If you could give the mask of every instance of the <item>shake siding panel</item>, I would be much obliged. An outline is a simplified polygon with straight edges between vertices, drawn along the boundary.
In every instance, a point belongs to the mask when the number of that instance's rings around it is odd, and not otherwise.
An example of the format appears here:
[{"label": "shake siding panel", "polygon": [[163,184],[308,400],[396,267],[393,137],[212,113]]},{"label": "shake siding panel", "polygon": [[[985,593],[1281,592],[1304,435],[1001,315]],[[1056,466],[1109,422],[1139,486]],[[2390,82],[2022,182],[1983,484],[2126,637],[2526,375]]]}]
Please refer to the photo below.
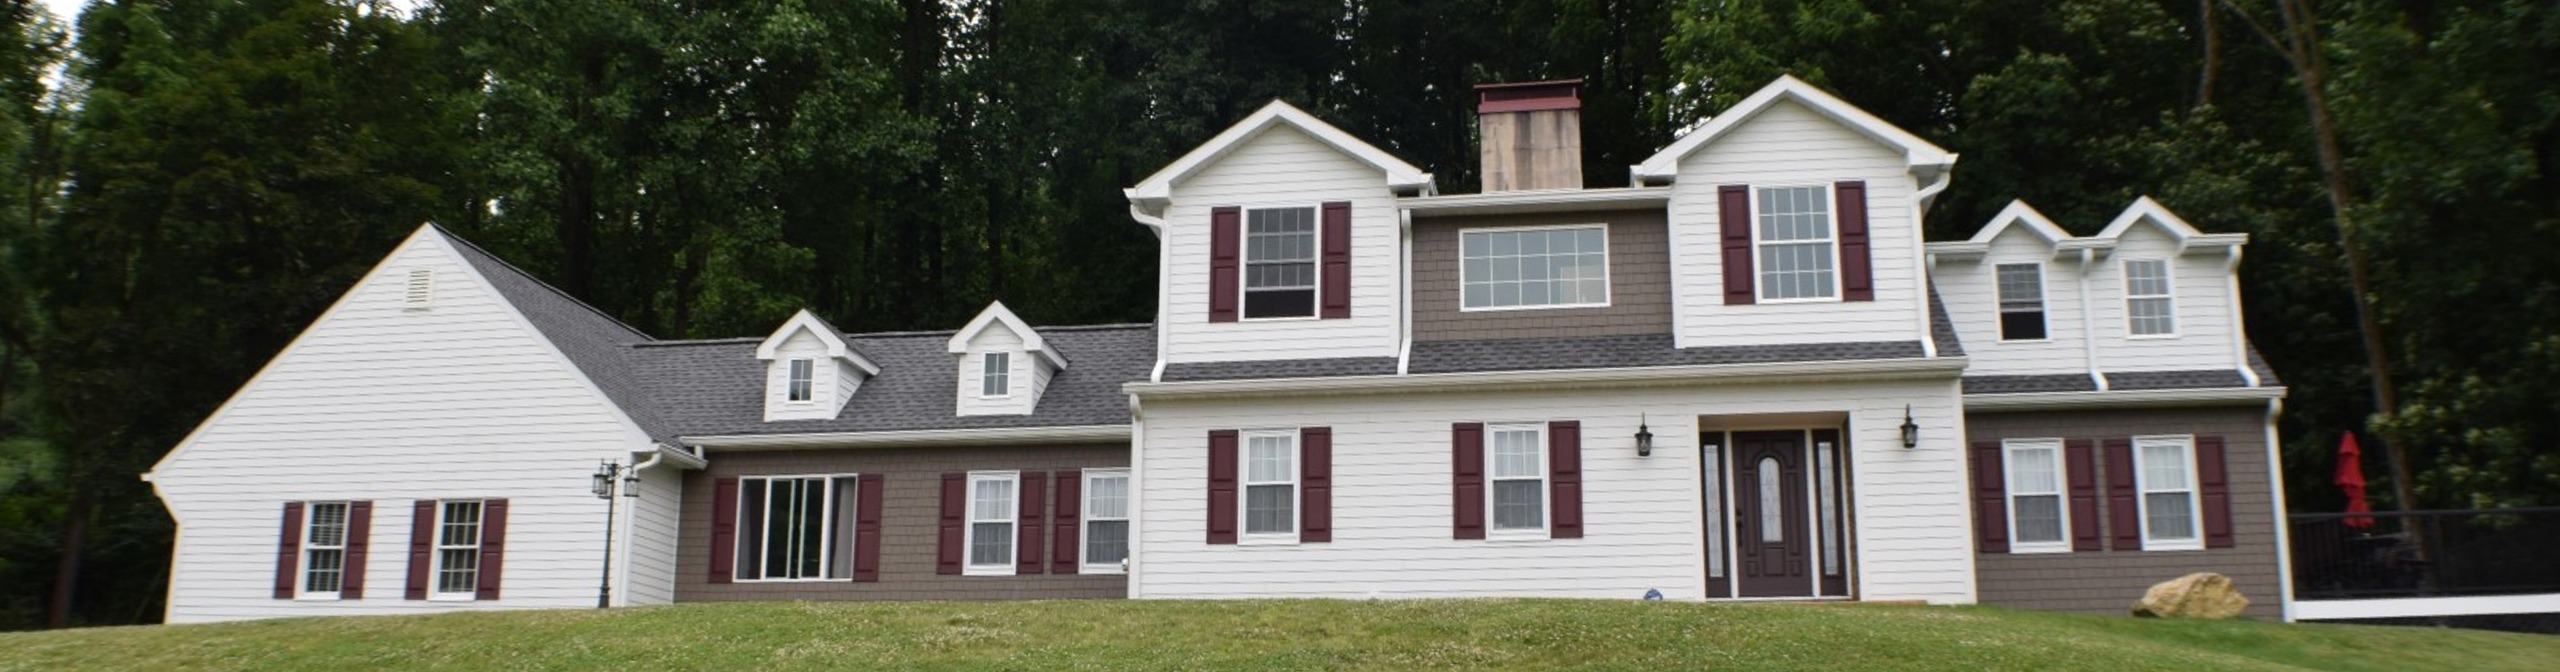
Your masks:
[{"label": "shake siding panel", "polygon": [[[1414,338],[1418,341],[1547,338],[1671,333],[1668,234],[1661,210],[1628,210],[1584,213],[1416,218],[1413,261]],[[1572,225],[1601,224],[1608,226],[1609,303],[1607,307],[1487,311],[1462,311],[1460,231],[1481,228]]]}]

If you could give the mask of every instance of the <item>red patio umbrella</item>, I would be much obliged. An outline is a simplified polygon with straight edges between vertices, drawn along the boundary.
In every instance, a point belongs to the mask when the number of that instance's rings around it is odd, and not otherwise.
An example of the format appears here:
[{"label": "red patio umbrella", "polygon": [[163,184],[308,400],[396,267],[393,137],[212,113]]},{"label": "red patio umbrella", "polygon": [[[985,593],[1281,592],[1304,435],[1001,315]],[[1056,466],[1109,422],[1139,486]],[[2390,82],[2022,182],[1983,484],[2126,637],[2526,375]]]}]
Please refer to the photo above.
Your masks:
[{"label": "red patio umbrella", "polygon": [[[2366,481],[2360,464],[2361,452],[2355,436],[2352,432],[2346,432],[2338,449],[2336,474],[2333,482],[2341,488],[2346,498],[2345,511],[2350,514],[2371,512],[2371,508],[2366,498]],[[2369,528],[2374,522],[2373,518],[2366,516],[2350,516],[2341,521],[2350,528]]]}]

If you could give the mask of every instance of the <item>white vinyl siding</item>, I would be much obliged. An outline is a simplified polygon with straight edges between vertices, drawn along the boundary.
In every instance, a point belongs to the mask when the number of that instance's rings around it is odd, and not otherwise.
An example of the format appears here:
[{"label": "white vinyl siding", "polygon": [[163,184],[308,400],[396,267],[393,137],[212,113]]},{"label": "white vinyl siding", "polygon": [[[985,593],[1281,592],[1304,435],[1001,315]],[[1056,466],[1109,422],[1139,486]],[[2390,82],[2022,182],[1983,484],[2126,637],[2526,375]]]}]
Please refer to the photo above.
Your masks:
[{"label": "white vinyl siding", "polygon": [[[179,623],[295,616],[391,614],[490,608],[581,608],[594,606],[607,507],[587,491],[597,460],[645,448],[650,443],[431,230],[423,229],[314,323],[153,472],[153,483],[177,523],[167,621]],[[450,602],[371,596],[363,600],[298,602],[272,599],[280,483],[293,483],[300,497],[321,501],[368,500],[401,505],[462,494],[510,500],[505,590],[500,600]],[[406,551],[413,527],[406,516],[376,515],[366,581],[376,592],[406,585]],[[433,311],[409,311],[403,306],[407,268],[432,267],[439,278]]]},{"label": "white vinyl siding", "polygon": [[1294,540],[1296,536],[1297,430],[1258,430],[1245,433],[1243,493],[1244,499],[1242,529],[1246,537],[1276,540]]},{"label": "white vinyl siding", "polygon": [[438,516],[434,546],[434,596],[444,599],[469,599],[475,595],[479,577],[483,505],[480,500],[444,500],[437,503]]},{"label": "white vinyl siding", "polygon": [[[1917,341],[1924,338],[1923,278],[1912,196],[1917,187],[1903,153],[1793,101],[1774,104],[1682,160],[1668,208],[1677,346],[1699,347],[1802,343]],[[1830,185],[1849,180],[1864,181],[1867,193],[1873,301],[1844,302],[1835,300],[1764,301],[1751,305],[1725,305],[1723,288],[1719,187],[1735,185],[1757,188],[1796,185]],[[1764,269],[1754,249],[1755,280]],[[1766,291],[1764,282],[1755,282],[1755,291]]]},{"label": "white vinyl siding", "polygon": [[1756,188],[1753,193],[1753,233],[1759,298],[1764,301],[1819,300],[1838,297],[1838,275],[1831,188],[1827,185]]},{"label": "white vinyl siding", "polygon": [[673,603],[678,553],[678,520],[681,513],[683,470],[669,461],[658,466],[642,471],[638,487],[640,497],[624,499],[619,507],[627,527],[616,536],[629,539],[628,552],[618,552],[616,558],[622,569],[617,572],[618,585],[612,594],[627,606]]},{"label": "white vinyl siding", "polygon": [[2123,264],[2128,334],[2138,337],[2148,336],[2169,337],[2177,335],[2172,277],[2168,260],[2127,260]]},{"label": "white vinyl siding", "polygon": [[2038,439],[2034,440],[2009,440],[2004,443],[2012,548],[2017,553],[2068,552],[2070,535],[2066,501],[2063,447],[2059,439]]},{"label": "white vinyl siding", "polygon": [[1124,571],[1123,562],[1128,558],[1131,511],[1129,504],[1130,478],[1127,469],[1089,470],[1084,474],[1083,497],[1082,563],[1087,573],[1116,573]]},{"label": "white vinyl siding", "polygon": [[2133,442],[2137,488],[2141,495],[2143,546],[2144,550],[2190,550],[2202,548],[2200,510],[2194,473],[2193,438],[2188,436],[2171,437],[2136,437]]},{"label": "white vinyl siding", "polygon": [[317,502],[308,504],[302,542],[302,564],[300,596],[306,598],[335,599],[339,597],[344,578],[349,506],[347,502]]},{"label": "white vinyl siding", "polygon": [[992,352],[982,354],[982,384],[980,393],[981,397],[996,398],[1010,396],[1010,353]]},{"label": "white vinyl siding", "polygon": [[1491,522],[1491,533],[1498,536],[1511,535],[1544,536],[1546,529],[1546,483],[1545,426],[1537,424],[1491,425],[1487,427],[1489,487],[1487,493]]},{"label": "white vinyl siding", "polygon": [[970,474],[967,479],[969,495],[967,525],[964,531],[967,560],[964,573],[972,575],[1009,575],[1015,573],[1016,551],[1014,547],[1018,512],[1016,506],[1019,472],[984,472]]},{"label": "white vinyl siding", "polygon": [[[1274,127],[1243,143],[1173,187],[1164,214],[1163,314],[1156,323],[1165,330],[1163,359],[1172,363],[1348,357],[1392,357],[1399,351],[1399,319],[1404,313],[1400,284],[1402,262],[1396,201],[1383,182],[1383,173],[1293,128]],[[1350,317],[1346,319],[1278,319],[1209,323],[1211,212],[1215,207],[1306,207],[1329,202],[1350,202]]]},{"label": "white vinyl siding", "polygon": [[962,416],[997,415],[1027,415],[1033,413],[1053,372],[1045,358],[1026,350],[1027,339],[999,321],[980,330],[967,341],[964,352],[956,357],[956,410]]},{"label": "white vinyl siding", "polygon": [[1462,310],[1479,310],[1527,308],[1597,307],[1609,305],[1606,225],[1472,230],[1460,231]]}]

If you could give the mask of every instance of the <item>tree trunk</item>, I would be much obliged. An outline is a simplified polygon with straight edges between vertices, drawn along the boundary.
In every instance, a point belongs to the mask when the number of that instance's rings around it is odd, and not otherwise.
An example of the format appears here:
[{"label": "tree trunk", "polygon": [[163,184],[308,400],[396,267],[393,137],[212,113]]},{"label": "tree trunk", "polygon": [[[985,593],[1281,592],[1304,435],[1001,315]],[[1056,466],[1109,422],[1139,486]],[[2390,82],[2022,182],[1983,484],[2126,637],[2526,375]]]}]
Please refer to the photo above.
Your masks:
[{"label": "tree trunk", "polygon": [[49,630],[70,627],[72,609],[83,558],[83,550],[90,523],[92,505],[86,487],[75,482],[65,513],[65,517],[53,589],[47,604],[46,626]]},{"label": "tree trunk", "polygon": [[2195,106],[2200,108],[2212,105],[2216,78],[2218,73],[2220,45],[2218,21],[2215,8],[2215,0],[2199,0],[2200,32],[2203,52]]}]

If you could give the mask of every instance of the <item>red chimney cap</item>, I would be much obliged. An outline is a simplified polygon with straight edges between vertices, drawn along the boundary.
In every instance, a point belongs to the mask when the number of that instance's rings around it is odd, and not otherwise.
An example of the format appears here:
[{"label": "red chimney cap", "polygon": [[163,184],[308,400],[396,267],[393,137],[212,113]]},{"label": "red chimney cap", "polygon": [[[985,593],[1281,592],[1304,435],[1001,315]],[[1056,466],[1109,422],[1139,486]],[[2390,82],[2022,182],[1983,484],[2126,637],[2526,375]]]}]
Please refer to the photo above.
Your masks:
[{"label": "red chimney cap", "polygon": [[1549,110],[1578,109],[1581,105],[1582,78],[1532,82],[1479,84],[1474,87],[1479,95],[1479,114]]}]

